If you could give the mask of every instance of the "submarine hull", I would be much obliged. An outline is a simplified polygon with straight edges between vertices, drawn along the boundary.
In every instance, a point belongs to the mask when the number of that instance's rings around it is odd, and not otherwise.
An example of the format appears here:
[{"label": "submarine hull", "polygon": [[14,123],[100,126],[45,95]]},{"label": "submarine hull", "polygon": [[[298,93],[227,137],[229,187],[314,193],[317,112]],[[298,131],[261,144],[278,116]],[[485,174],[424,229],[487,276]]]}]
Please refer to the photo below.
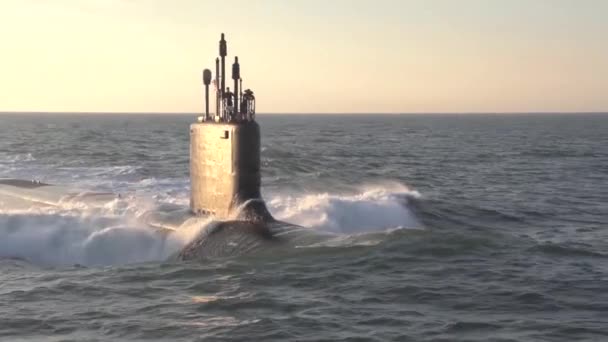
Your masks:
[{"label": "submarine hull", "polygon": [[288,249],[311,245],[331,238],[334,235],[327,233],[321,233],[308,228],[277,220],[263,222],[247,221],[233,221],[218,222],[201,231],[199,235],[183,248],[173,259],[180,261],[203,261],[208,259],[225,258],[256,254],[270,254],[283,249]]}]

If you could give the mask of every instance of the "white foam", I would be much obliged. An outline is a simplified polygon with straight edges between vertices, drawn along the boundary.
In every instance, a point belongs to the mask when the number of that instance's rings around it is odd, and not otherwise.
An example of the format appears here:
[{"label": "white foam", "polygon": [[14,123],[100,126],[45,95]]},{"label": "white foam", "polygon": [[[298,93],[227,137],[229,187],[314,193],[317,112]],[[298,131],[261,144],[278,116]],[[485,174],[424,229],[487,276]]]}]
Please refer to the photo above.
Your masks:
[{"label": "white foam", "polygon": [[154,201],[144,198],[127,197],[100,204],[88,205],[84,203],[66,203],[60,207],[33,207],[27,210],[0,210],[0,258],[21,258],[37,264],[52,266],[61,266],[78,264],[90,266],[95,265],[113,265],[165,260],[192,239],[205,223],[203,222],[197,227],[188,227],[177,234],[167,235],[159,230],[147,226],[139,217],[156,208]]},{"label": "white foam", "polygon": [[337,233],[344,233],[348,234],[366,232],[381,231],[393,228],[419,228],[421,225],[407,206],[408,199],[420,197],[419,193],[400,183],[381,184],[361,186],[358,192],[347,194],[317,193],[297,194],[271,194],[268,202],[269,208],[275,217],[281,220],[316,229]]},{"label": "white foam", "polygon": [[[145,225],[140,218],[151,210],[157,210],[163,202],[186,203],[187,193],[167,201],[167,196],[156,197],[136,196],[125,196],[103,204],[91,205],[69,203],[60,208],[36,208],[18,211],[0,210],[0,258],[22,258],[40,265],[63,266],[78,264],[90,266],[97,265],[112,265],[166,260],[170,255],[177,252],[200,233],[212,221],[193,218],[185,222],[177,232],[167,235]],[[268,196],[268,207],[277,219],[316,229],[351,236],[405,227],[410,228],[422,227],[407,206],[407,201],[421,195],[401,184],[380,184],[360,187],[358,191],[347,194],[322,193],[286,194],[277,193]],[[339,238],[332,243],[342,245],[343,240],[349,243],[362,244],[377,243],[380,238],[374,234],[373,241],[366,238]]]},{"label": "white foam", "polygon": [[121,263],[141,262],[155,259],[160,257],[162,239],[155,237],[152,231],[135,227],[121,226],[119,220],[87,217],[80,217],[61,215],[25,215],[21,214],[10,216],[0,215],[0,257],[22,258],[35,263],[45,265],[70,265],[74,264],[93,265],[105,265]]}]

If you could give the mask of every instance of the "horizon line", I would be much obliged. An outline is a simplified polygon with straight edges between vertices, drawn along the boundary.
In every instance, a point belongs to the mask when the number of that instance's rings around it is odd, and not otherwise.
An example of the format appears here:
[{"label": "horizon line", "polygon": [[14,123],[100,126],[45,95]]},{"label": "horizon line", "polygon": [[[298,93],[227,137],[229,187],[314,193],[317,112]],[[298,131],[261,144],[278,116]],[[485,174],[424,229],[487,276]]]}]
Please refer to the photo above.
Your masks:
[{"label": "horizon line", "polygon": [[[468,112],[464,111],[444,112],[274,112],[256,113],[256,115],[485,115],[499,115],[503,114],[512,115],[541,114],[545,115],[556,114],[608,114],[608,110],[604,111],[507,111],[503,112],[499,111],[472,111]],[[135,111],[131,112],[127,111],[112,111],[108,112],[98,111],[18,111],[0,111],[0,115],[9,114],[58,114],[75,115],[82,114],[97,115],[101,114],[116,115],[202,115],[205,113],[197,112],[151,112]]]}]

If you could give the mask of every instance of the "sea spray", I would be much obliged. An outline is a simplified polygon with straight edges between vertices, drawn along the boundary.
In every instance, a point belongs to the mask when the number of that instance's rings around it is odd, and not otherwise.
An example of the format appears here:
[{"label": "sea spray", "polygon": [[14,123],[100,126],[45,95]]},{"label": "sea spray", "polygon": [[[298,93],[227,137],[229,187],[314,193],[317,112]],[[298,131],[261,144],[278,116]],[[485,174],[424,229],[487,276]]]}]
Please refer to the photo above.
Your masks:
[{"label": "sea spray", "polygon": [[[0,209],[0,258],[21,258],[37,264],[48,266],[67,266],[78,264],[89,266],[104,265],[117,265],[166,260],[199,235],[201,231],[214,222],[211,218],[189,218],[177,229],[170,231],[150,227],[146,222],[145,216],[150,212],[159,211],[166,207],[175,207],[184,200],[176,198],[160,203],[157,198],[126,195],[108,202],[89,205],[82,203],[66,202],[60,207],[34,208],[28,211],[13,212]],[[278,219],[316,230],[339,234],[334,240],[328,241],[327,245],[333,245],[379,243],[383,238],[376,233],[402,228],[419,228],[420,224],[407,205],[408,201],[421,195],[402,184],[377,184],[358,187],[360,191],[347,194],[317,193],[291,194],[270,194],[268,203],[270,211]],[[370,238],[364,237],[369,232]]]},{"label": "sea spray", "polygon": [[347,234],[378,231],[394,228],[420,228],[421,224],[407,206],[409,200],[420,197],[419,193],[400,183],[382,183],[384,184],[366,185],[359,187],[358,191],[348,194],[323,193],[283,194],[279,193],[270,195],[268,203],[271,211],[277,219],[303,226],[330,232]]}]

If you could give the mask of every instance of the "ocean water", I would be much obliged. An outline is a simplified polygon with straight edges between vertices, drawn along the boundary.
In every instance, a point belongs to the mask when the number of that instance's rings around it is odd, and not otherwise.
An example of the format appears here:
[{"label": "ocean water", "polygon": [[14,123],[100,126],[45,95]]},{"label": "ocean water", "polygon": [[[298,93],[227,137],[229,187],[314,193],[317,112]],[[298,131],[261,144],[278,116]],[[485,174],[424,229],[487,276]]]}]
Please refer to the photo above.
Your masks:
[{"label": "ocean water", "polygon": [[273,253],[191,262],[170,261],[169,257],[196,235],[190,231],[169,243],[136,220],[138,213],[167,205],[188,206],[188,126],[196,115],[115,115],[1,114],[0,119],[0,178],[36,179],[53,184],[69,184],[79,188],[120,193],[123,198],[101,206],[19,211],[0,208],[0,341],[608,341],[608,114],[524,115],[258,115],[262,131],[263,194],[274,217],[320,231],[336,235],[326,242],[293,247]]}]

